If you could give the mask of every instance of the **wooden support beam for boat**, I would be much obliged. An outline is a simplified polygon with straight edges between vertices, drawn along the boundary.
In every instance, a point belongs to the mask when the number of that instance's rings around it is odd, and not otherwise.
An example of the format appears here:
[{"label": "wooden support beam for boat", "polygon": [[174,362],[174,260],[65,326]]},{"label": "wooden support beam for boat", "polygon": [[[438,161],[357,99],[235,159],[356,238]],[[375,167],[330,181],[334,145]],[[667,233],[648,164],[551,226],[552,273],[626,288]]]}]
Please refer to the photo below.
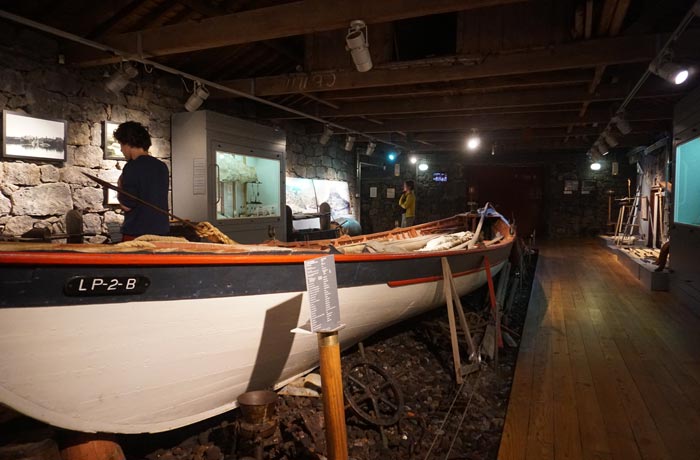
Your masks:
[{"label": "wooden support beam for boat", "polygon": [[487,276],[488,287],[489,289],[489,294],[492,312],[495,322],[495,333],[496,345],[495,349],[497,354],[497,349],[503,347],[503,344],[501,334],[500,321],[496,299],[494,286],[490,263],[488,257],[489,256],[484,256],[484,263]]},{"label": "wooden support beam for boat", "polygon": [[446,302],[452,349],[453,359],[455,370],[456,383],[460,386],[463,382],[461,371],[461,361],[454,314],[453,307],[453,295],[452,286],[453,280],[447,259],[445,257],[441,258],[443,273],[443,286]]},{"label": "wooden support beam for boat", "polygon": [[323,405],[325,424],[327,452],[329,460],[347,460],[348,456],[344,401],[338,332],[318,332],[318,340],[320,364],[320,371],[323,389]]},{"label": "wooden support beam for boat", "polygon": [[456,288],[449,263],[447,259],[443,257],[441,259],[443,270],[443,276],[445,280],[449,280],[449,284],[458,314],[460,320],[460,324],[465,336],[467,342],[469,354],[469,360],[471,361],[477,358],[476,350],[467,320],[465,316],[459,295]]},{"label": "wooden support beam for boat", "polygon": [[119,444],[115,440],[115,436],[108,434],[99,434],[72,432],[66,437],[66,441],[62,442],[61,455],[61,460],[125,460],[125,456]]}]

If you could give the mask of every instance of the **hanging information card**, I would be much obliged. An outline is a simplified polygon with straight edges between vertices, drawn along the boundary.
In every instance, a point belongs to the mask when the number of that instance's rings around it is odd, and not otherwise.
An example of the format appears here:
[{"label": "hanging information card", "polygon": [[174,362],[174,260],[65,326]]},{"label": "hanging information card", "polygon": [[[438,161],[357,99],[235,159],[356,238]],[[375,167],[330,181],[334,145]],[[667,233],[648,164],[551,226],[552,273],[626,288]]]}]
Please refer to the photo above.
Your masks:
[{"label": "hanging information card", "polygon": [[311,332],[331,332],[341,328],[339,306],[339,302],[334,257],[330,255],[308,260],[304,262],[308,299],[309,299]]},{"label": "hanging information card", "polygon": [[193,195],[206,195],[206,158],[194,158],[193,161]]}]

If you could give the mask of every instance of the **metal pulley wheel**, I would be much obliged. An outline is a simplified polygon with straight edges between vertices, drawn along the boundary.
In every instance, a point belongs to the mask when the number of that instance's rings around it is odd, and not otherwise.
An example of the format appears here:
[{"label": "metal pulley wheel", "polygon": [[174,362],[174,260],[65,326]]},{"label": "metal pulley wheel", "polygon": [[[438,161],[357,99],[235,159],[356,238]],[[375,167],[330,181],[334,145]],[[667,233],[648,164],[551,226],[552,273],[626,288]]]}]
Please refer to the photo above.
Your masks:
[{"label": "metal pulley wheel", "polygon": [[380,366],[365,362],[353,366],[345,375],[344,394],[348,403],[361,418],[370,423],[380,426],[387,426],[396,424],[402,415],[404,404],[403,395],[396,381],[385,371]]}]

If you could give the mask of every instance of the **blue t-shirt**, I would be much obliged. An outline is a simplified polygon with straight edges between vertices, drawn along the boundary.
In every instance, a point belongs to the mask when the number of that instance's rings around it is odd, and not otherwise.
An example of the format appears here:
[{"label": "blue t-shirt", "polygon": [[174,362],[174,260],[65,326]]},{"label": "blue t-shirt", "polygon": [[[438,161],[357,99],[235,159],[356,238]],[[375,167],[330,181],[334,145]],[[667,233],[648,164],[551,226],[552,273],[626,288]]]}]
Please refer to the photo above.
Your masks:
[{"label": "blue t-shirt", "polygon": [[[169,209],[168,202],[169,172],[166,165],[158,159],[148,155],[143,155],[127,162],[121,176],[121,186],[123,190],[166,211]],[[118,198],[121,204],[132,210],[126,212],[122,228],[122,234],[137,236],[148,234],[165,235],[169,234],[169,220],[168,216],[129,198],[123,194],[119,194]]]}]

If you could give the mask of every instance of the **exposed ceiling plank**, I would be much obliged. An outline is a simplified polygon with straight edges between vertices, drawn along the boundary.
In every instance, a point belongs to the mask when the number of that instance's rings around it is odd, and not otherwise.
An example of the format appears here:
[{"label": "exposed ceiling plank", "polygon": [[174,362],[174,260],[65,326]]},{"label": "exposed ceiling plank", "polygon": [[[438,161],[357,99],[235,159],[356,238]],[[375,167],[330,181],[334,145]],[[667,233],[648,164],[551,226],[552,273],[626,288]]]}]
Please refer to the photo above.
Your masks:
[{"label": "exposed ceiling plank", "polygon": [[[566,113],[542,113],[534,115],[530,113],[477,115],[452,117],[408,119],[387,121],[382,126],[364,122],[353,122],[349,121],[343,124],[353,131],[365,133],[414,132],[446,131],[470,129],[523,128],[565,127],[569,125],[584,125],[598,123],[608,123],[611,117],[610,111],[604,109],[588,110],[585,116],[580,118],[576,112]],[[637,110],[629,111],[628,118],[630,122],[638,120],[644,121],[667,120],[672,119],[672,107],[653,109]],[[319,124],[310,127],[310,132],[320,133],[323,127]]]},{"label": "exposed ceiling plank", "polygon": [[93,39],[101,36],[117,24],[132,14],[134,10],[141,6],[146,0],[132,0],[118,11],[116,14],[112,15],[107,19],[92,29],[86,36],[86,38]]},{"label": "exposed ceiling plank", "polygon": [[[208,18],[196,23],[189,22],[105,38],[104,43],[115,48],[136,54],[136,44],[140,34],[144,52],[150,57],[187,52],[318,32],[346,28],[352,20],[361,19],[370,25],[421,16],[467,10],[520,2],[524,0],[364,0],[349,2],[345,0],[303,0],[275,6]],[[111,62],[112,58],[85,48],[79,48],[70,56],[73,62],[100,64]]]},{"label": "exposed ceiling plank", "polygon": [[[372,101],[348,103],[342,104],[338,107],[320,107],[316,114],[321,117],[339,117],[367,115],[406,114],[437,112],[450,112],[468,109],[472,110],[555,105],[585,102],[596,102],[622,100],[627,96],[630,88],[617,86],[601,87],[592,96],[586,88],[561,88],[521,91],[514,91],[483,94],[475,94],[456,96],[445,96],[404,99],[394,99],[390,101]],[[683,95],[682,92],[671,93],[653,88],[642,91],[637,95],[637,99]],[[261,118],[290,119],[301,117],[272,109],[262,109],[258,114]]]},{"label": "exposed ceiling plank", "polygon": [[[324,91],[391,86],[399,82],[406,84],[415,84],[501,76],[590,67],[600,65],[642,62],[649,62],[658,52],[658,43],[663,43],[667,35],[649,35],[645,36],[605,38],[578,42],[525,52],[490,56],[481,63],[474,65],[435,67],[421,67],[389,70],[377,69],[364,73],[353,71],[339,71],[304,73],[219,82],[239,91],[249,91],[254,87],[256,96],[267,96],[303,92]],[[690,29],[681,38],[689,43],[700,41],[700,31]]]},{"label": "exposed ceiling plank", "polygon": [[597,36],[617,35],[609,33],[612,20],[618,1],[619,0],[605,0],[603,6],[597,30]]}]

